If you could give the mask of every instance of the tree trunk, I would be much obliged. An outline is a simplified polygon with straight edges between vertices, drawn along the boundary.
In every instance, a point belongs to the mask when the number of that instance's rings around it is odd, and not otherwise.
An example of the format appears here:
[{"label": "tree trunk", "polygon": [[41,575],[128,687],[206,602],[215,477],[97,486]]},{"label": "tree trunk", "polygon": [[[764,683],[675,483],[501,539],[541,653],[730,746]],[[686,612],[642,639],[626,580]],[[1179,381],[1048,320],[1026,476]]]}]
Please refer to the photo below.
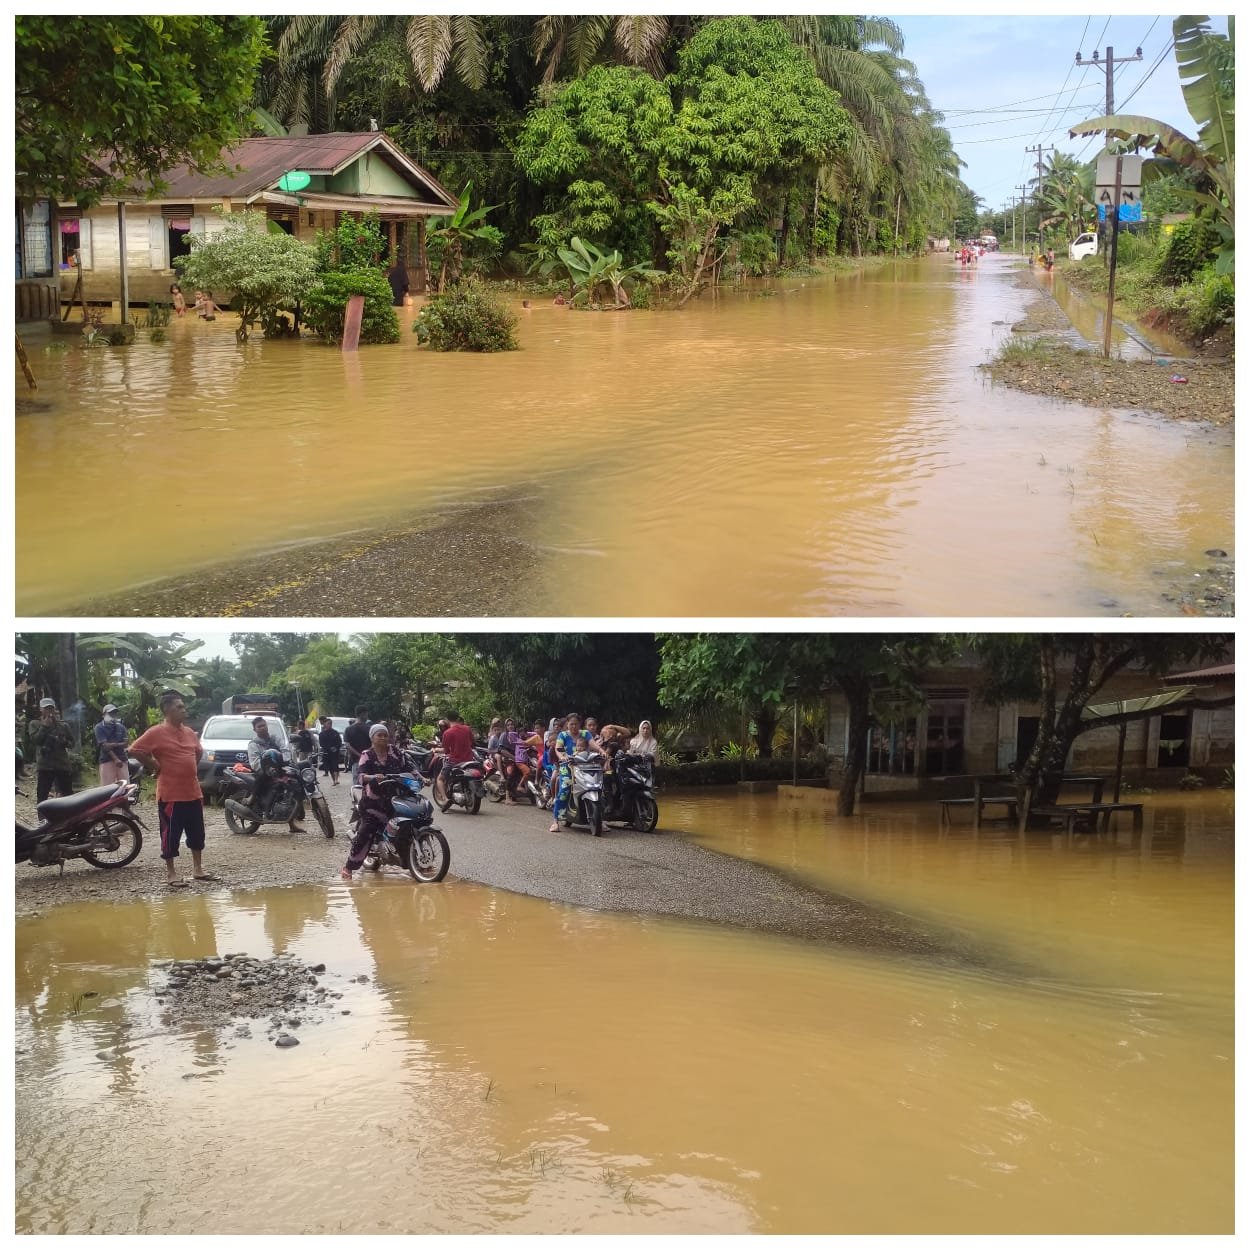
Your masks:
[{"label": "tree trunk", "polygon": [[777,261],[779,266],[784,266],[786,251],[791,225],[791,218],[788,191],[783,206],[782,225],[778,245]]},{"label": "tree trunk", "polygon": [[756,738],[759,757],[763,759],[771,758],[773,753],[773,740],[777,722],[775,708],[765,706],[756,709],[753,713],[753,718],[756,724]]},{"label": "tree trunk", "polygon": [[839,817],[854,815],[856,792],[864,773],[866,762],[867,739],[871,720],[871,685],[867,680],[849,678],[838,682],[848,701],[848,744],[837,809]]}]

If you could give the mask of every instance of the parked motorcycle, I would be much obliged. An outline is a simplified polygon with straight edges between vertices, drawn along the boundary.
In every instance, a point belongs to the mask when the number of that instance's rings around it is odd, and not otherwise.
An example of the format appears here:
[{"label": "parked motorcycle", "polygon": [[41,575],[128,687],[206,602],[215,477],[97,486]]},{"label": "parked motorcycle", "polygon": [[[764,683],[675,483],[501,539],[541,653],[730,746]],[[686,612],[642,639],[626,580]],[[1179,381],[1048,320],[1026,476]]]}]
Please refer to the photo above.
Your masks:
[{"label": "parked motorcycle", "polygon": [[270,784],[263,797],[263,810],[258,808],[257,793],[260,778],[246,765],[238,762],[220,776],[219,788],[228,827],[235,834],[255,834],[263,823],[289,824],[290,820],[300,818],[306,802],[325,837],[334,838],[335,830],[328,803],[321,791],[315,759],[306,760],[297,765],[282,762],[265,764],[270,771]]},{"label": "parked motorcycle", "polygon": [[66,861],[79,857],[99,868],[117,868],[132,863],[142,848],[142,822],[131,809],[139,791],[136,785],[125,783],[114,783],[42,802],[36,808],[40,824],[33,828],[16,821],[16,863],[27,862],[40,867],[59,864],[62,872]]},{"label": "parked motorcycle", "polygon": [[433,826],[433,806],[421,792],[422,784],[420,777],[400,774],[378,778],[374,785],[389,803],[392,815],[376,836],[364,862],[365,869],[378,872],[386,863],[402,867],[418,882],[439,882],[445,877],[450,865],[450,849],[444,834]]},{"label": "parked motorcycle", "polygon": [[589,752],[580,752],[569,758],[571,777],[570,784],[571,790],[569,802],[563,814],[563,824],[570,828],[575,822],[587,825],[594,836],[600,836],[602,832],[603,810],[603,762],[599,755]]},{"label": "parked motorcycle", "polygon": [[614,785],[605,791],[604,821],[627,823],[640,832],[652,832],[658,823],[658,807],[654,794],[651,757],[642,755],[634,755],[622,752],[615,756],[613,762]]}]

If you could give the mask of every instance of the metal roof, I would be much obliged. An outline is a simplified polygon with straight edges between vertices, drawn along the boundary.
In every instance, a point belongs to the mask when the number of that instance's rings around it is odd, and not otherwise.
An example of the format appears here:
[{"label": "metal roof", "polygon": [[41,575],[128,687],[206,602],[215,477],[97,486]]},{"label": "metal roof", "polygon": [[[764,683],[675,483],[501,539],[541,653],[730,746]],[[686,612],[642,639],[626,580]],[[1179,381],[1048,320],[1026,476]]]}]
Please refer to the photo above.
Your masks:
[{"label": "metal roof", "polygon": [[1169,682],[1204,680],[1227,677],[1234,678],[1235,663],[1227,663],[1188,672],[1169,675],[1165,680]]},{"label": "metal roof", "polygon": [[1147,696],[1113,701],[1096,705],[1087,705],[1081,709],[1081,717],[1082,721],[1088,721],[1164,708],[1190,696],[1193,692],[1193,686],[1181,686],[1176,688]]},{"label": "metal roof", "polygon": [[[232,172],[220,176],[192,172],[184,165],[176,166],[162,175],[168,187],[158,199],[177,202],[225,198],[247,200],[262,191],[276,187],[280,178],[290,170],[301,170],[316,175],[334,175],[369,151],[374,151],[421,192],[422,199],[454,208],[459,201],[428,172],[411,160],[383,132],[334,132],[318,135],[250,138],[222,151],[222,160]],[[136,190],[135,197],[142,200],[156,199]],[[358,200],[369,201],[377,197],[361,196]]]}]

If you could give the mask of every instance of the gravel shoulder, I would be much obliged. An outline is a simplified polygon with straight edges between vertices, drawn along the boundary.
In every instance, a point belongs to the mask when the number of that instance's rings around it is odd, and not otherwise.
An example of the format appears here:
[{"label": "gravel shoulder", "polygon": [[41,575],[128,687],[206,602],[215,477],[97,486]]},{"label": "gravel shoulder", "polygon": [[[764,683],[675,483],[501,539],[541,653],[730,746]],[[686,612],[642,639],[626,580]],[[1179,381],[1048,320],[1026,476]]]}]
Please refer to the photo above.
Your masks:
[{"label": "gravel shoulder", "polygon": [[[561,903],[601,910],[675,916],[768,932],[872,952],[900,954],[979,968],[1007,970],[1002,957],[975,949],[965,938],[858,900],[811,887],[770,868],[700,848],[669,831],[646,834],[611,827],[597,840],[581,829],[549,834],[549,813],[529,807],[512,808],[486,803],[476,817],[453,811],[438,817],[452,848],[452,889],[457,878]],[[194,882],[181,893],[222,892],[301,884],[333,883],[345,858],[349,787],[345,784],[327,791],[339,834],[329,841],[309,823],[309,832],[294,836],[278,825],[250,838],[230,834],[219,807],[207,808],[204,868],[222,878],[220,882]],[[15,890],[16,915],[36,915],[53,907],[85,901],[127,901],[166,895],[151,799],[141,800],[138,810],[149,830],[140,857],[126,869],[99,870],[79,862],[68,864],[62,878],[54,868],[17,867]],[[33,803],[18,797],[18,819],[33,817]],[[190,876],[190,858],[184,848],[178,864],[181,875]]]}]

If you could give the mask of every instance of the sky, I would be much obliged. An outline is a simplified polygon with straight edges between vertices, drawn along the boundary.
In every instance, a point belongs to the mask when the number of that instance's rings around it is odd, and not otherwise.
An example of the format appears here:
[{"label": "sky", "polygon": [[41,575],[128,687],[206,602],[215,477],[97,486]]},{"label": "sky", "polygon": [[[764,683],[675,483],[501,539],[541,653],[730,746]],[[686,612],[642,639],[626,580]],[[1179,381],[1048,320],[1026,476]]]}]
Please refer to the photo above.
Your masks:
[{"label": "sky", "polygon": [[[1075,66],[1076,51],[1087,61],[1097,48],[1101,60],[1109,43],[1118,58],[1142,48],[1144,61],[1116,65],[1115,110],[1159,118],[1192,135],[1194,129],[1183,99],[1171,49],[1173,16],[1129,15],[1002,16],[936,16],[890,15],[904,33],[904,56],[914,63],[933,106],[944,115],[958,155],[967,163],[962,178],[996,212],[1035,171],[1036,156],[1024,151],[1038,144],[1091,158],[1103,145],[1100,137],[1069,139],[1068,126],[1105,112],[1105,72],[1101,65]],[[1212,29],[1226,34],[1226,18],[1211,18]]]}]

